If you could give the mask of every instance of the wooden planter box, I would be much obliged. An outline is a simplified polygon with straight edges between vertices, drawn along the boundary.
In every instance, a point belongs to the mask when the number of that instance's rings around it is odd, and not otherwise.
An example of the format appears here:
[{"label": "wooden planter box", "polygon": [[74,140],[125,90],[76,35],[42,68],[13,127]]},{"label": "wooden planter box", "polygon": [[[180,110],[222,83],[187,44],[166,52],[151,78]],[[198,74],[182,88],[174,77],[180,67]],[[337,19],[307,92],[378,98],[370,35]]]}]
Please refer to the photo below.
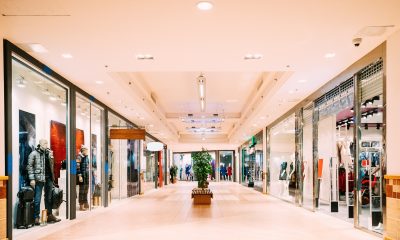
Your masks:
[{"label": "wooden planter box", "polygon": [[211,203],[211,198],[213,198],[213,194],[210,189],[206,188],[202,189],[196,188],[192,190],[192,196],[195,205],[199,204],[210,205]]}]

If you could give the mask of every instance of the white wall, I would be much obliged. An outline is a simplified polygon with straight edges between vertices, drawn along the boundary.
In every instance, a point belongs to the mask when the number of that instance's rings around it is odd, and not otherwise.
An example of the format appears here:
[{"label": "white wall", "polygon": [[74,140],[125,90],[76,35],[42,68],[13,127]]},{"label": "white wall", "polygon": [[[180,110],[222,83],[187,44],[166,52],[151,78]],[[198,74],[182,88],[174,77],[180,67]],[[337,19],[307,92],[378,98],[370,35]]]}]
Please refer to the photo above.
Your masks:
[{"label": "white wall", "polygon": [[386,85],[387,97],[387,133],[386,137],[387,147],[386,149],[387,153],[387,174],[396,175],[400,175],[400,160],[398,156],[398,151],[400,140],[400,100],[399,96],[400,84],[400,30],[387,40],[387,87]]}]

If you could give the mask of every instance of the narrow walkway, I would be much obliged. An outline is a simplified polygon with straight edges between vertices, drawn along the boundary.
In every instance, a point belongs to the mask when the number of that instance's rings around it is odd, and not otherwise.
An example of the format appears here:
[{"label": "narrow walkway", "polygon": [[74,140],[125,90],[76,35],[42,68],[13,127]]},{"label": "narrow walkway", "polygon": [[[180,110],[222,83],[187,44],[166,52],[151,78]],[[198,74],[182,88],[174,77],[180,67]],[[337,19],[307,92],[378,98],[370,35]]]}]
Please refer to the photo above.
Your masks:
[{"label": "narrow walkway", "polygon": [[211,206],[193,206],[190,196],[191,189],[195,186],[194,182],[189,183],[184,182],[171,185],[157,191],[120,202],[110,208],[98,210],[80,219],[73,221],[64,221],[57,226],[51,226],[48,230],[36,231],[37,236],[29,235],[26,239],[154,239],[182,239],[186,240],[225,239],[233,240],[238,239],[265,239],[272,240],[279,239],[304,240],[308,239],[341,240],[374,240],[379,238],[359,230],[354,229],[352,225],[346,222],[324,214],[311,212],[274,198],[263,195],[253,190],[234,183],[211,183],[210,187],[213,191],[215,196]]}]

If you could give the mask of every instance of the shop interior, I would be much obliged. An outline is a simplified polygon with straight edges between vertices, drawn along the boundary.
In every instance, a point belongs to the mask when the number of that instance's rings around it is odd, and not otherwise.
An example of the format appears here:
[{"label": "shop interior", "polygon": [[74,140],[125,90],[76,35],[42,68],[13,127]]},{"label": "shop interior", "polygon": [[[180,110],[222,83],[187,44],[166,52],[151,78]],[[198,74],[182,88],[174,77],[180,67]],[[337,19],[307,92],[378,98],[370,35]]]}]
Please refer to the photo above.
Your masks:
[{"label": "shop interior", "polygon": [[[44,211],[46,209],[44,193],[47,189],[47,184],[41,182],[46,181],[50,176],[63,192],[63,200],[67,201],[66,195],[68,187],[66,166],[67,162],[67,130],[68,126],[67,119],[67,97],[68,91],[66,87],[49,77],[44,73],[25,62],[21,58],[13,57],[12,62],[12,122],[17,124],[13,124],[12,129],[13,134],[12,136],[13,156],[20,156],[13,161],[13,197],[12,195],[14,236],[27,233],[37,228],[35,227],[27,229],[15,229],[21,227],[18,223],[19,210],[28,203],[33,209],[38,199],[34,200],[32,186],[37,186],[43,183],[43,188],[38,207],[35,214],[35,218],[38,218],[42,226],[46,226],[45,216],[52,215],[59,219],[66,219],[67,211],[65,201],[58,209],[48,210],[45,215]],[[53,159],[53,166],[49,165],[49,168],[45,168],[34,163],[37,157],[48,159]],[[17,196],[19,191],[24,192],[32,191],[32,195],[32,199],[22,198]],[[46,169],[52,169],[53,170],[49,175]],[[31,179],[35,179],[34,183]]]},{"label": "shop interior", "polygon": [[234,181],[233,176],[234,171],[233,166],[233,151],[219,151],[220,172],[220,181]]},{"label": "shop interior", "polygon": [[102,169],[104,162],[104,153],[103,146],[104,138],[103,134],[104,124],[104,110],[90,101],[90,100],[78,94],[77,93],[76,104],[76,151],[77,167],[76,196],[78,196],[77,204],[77,208],[80,212],[95,209],[103,205],[102,199],[105,199],[102,195]]},{"label": "shop interior", "polygon": [[295,202],[296,186],[296,172],[295,149],[295,116],[293,114],[270,129],[270,182],[269,184],[270,190],[270,194],[277,197],[290,202]]}]

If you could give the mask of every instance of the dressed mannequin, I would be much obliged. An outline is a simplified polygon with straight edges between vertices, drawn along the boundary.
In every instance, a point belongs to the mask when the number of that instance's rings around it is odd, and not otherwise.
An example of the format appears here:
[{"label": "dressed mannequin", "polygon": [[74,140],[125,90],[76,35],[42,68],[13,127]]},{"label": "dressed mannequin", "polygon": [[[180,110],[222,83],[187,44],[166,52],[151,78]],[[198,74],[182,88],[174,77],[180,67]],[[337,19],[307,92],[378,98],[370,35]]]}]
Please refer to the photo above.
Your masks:
[{"label": "dressed mannequin", "polygon": [[232,181],[232,167],[230,163],[229,164],[227,169],[228,179],[230,181]]},{"label": "dressed mannequin", "polygon": [[77,178],[79,186],[79,198],[80,210],[83,211],[87,210],[89,208],[88,201],[89,178],[89,164],[88,149],[86,146],[82,145],[80,151],[80,152],[77,158]]},{"label": "dressed mannequin", "polygon": [[52,198],[51,200],[54,178],[54,162],[53,153],[48,147],[48,143],[46,139],[41,139],[38,145],[33,152],[29,155],[27,167],[28,177],[30,184],[35,191],[34,204],[34,211],[35,225],[40,225],[39,214],[40,216],[40,207],[42,192],[44,187],[45,207],[47,210],[47,222],[52,223],[62,221],[56,218],[52,213]]}]

